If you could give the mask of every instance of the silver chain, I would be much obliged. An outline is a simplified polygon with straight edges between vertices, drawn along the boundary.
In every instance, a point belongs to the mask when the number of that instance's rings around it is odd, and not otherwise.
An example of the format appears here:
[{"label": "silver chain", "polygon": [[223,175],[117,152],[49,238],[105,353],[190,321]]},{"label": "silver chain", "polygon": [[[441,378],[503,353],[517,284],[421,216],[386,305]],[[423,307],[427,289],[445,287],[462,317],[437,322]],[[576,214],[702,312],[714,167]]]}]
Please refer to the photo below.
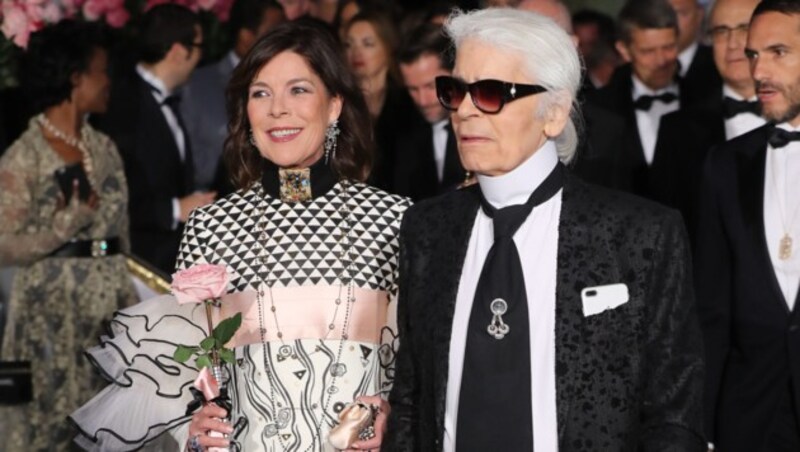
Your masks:
[{"label": "silver chain", "polygon": [[[261,275],[266,274],[259,283],[257,294],[260,334],[264,366],[270,388],[270,398],[277,439],[285,451],[288,447],[284,442],[278,430],[278,414],[276,410],[275,387],[277,383],[277,379],[269,363],[266,336],[267,331],[264,319],[264,284],[268,287],[270,294],[271,309],[275,322],[277,331],[276,335],[282,344],[281,349],[287,347],[283,339],[283,335],[280,329],[272,291],[272,287],[275,282],[269,280],[272,275],[267,264],[265,214],[266,194],[262,185],[258,190],[259,200],[259,206],[257,210],[258,240],[262,254],[259,257]],[[344,179],[341,183],[342,206],[343,216],[339,228],[342,232],[339,243],[341,252],[338,257],[342,265],[341,271],[337,276],[339,283],[338,297],[334,300],[335,306],[334,313],[323,340],[327,339],[329,334],[335,327],[335,322],[342,302],[341,297],[344,286],[347,286],[345,316],[335,362],[332,369],[339,365],[344,345],[344,341],[348,340],[349,323],[352,305],[355,301],[353,291],[354,286],[353,279],[350,269],[354,263],[350,233],[353,229],[351,212],[348,202],[350,198],[349,193],[349,182]],[[322,436],[321,429],[333,395],[338,372],[332,372],[330,387],[323,392],[323,397],[327,396],[323,405],[320,419],[316,426],[316,431],[311,443],[305,451],[310,451],[318,440],[322,446]],[[346,224],[343,229],[341,223]]]}]

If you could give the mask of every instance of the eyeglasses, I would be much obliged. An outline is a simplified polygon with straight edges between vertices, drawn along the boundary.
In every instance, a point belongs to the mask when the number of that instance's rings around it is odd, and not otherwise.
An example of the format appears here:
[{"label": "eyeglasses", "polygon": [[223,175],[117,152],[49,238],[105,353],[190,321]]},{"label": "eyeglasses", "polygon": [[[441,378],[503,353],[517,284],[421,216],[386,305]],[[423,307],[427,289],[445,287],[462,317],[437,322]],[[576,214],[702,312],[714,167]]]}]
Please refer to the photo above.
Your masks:
[{"label": "eyeglasses", "polygon": [[743,23],[733,27],[722,25],[713,27],[707,32],[713,41],[727,41],[730,37],[732,33],[741,37],[746,37],[749,29],[749,23]]},{"label": "eyeglasses", "polygon": [[438,99],[444,108],[451,111],[456,111],[460,106],[468,91],[475,107],[484,113],[493,114],[499,113],[505,104],[517,99],[547,91],[547,89],[539,85],[532,85],[506,82],[492,79],[481,80],[468,84],[462,80],[448,76],[438,76],[435,80]]}]

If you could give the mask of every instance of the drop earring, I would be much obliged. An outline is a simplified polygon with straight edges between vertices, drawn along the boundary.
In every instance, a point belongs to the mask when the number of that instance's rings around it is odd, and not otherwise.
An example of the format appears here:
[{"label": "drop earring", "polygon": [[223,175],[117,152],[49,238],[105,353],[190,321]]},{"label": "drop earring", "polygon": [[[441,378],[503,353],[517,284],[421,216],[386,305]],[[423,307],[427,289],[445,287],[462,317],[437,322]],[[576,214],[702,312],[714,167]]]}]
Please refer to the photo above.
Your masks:
[{"label": "drop earring", "polygon": [[338,125],[338,119],[332,122],[327,128],[325,134],[324,150],[325,162],[327,165],[331,159],[335,159],[336,149],[337,145],[338,137],[340,133],[340,129]]}]

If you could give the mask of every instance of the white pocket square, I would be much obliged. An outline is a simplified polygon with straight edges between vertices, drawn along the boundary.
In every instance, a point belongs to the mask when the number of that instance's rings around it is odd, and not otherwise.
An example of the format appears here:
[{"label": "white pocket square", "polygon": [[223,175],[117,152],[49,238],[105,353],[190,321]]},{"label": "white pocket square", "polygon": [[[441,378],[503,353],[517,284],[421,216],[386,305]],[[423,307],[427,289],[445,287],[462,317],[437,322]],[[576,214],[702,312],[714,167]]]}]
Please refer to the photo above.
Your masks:
[{"label": "white pocket square", "polygon": [[584,288],[581,292],[583,311],[585,317],[598,314],[607,310],[616,308],[628,302],[629,300],[629,293],[627,285],[623,283],[611,284]]}]

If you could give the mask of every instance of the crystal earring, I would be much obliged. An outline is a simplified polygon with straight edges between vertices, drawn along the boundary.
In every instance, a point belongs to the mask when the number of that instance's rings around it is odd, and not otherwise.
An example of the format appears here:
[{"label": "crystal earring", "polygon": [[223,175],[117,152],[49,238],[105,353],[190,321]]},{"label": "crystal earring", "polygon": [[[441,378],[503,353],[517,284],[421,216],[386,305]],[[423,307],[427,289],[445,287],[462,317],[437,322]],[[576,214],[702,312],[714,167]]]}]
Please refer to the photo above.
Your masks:
[{"label": "crystal earring", "polygon": [[252,132],[252,129],[249,129],[248,132],[248,137],[250,144],[254,147],[256,147],[256,143]]},{"label": "crystal earring", "polygon": [[325,162],[327,165],[330,159],[335,159],[336,148],[337,146],[338,137],[340,133],[340,129],[338,125],[338,119],[332,122],[327,128],[325,133],[324,152],[325,158]]}]

